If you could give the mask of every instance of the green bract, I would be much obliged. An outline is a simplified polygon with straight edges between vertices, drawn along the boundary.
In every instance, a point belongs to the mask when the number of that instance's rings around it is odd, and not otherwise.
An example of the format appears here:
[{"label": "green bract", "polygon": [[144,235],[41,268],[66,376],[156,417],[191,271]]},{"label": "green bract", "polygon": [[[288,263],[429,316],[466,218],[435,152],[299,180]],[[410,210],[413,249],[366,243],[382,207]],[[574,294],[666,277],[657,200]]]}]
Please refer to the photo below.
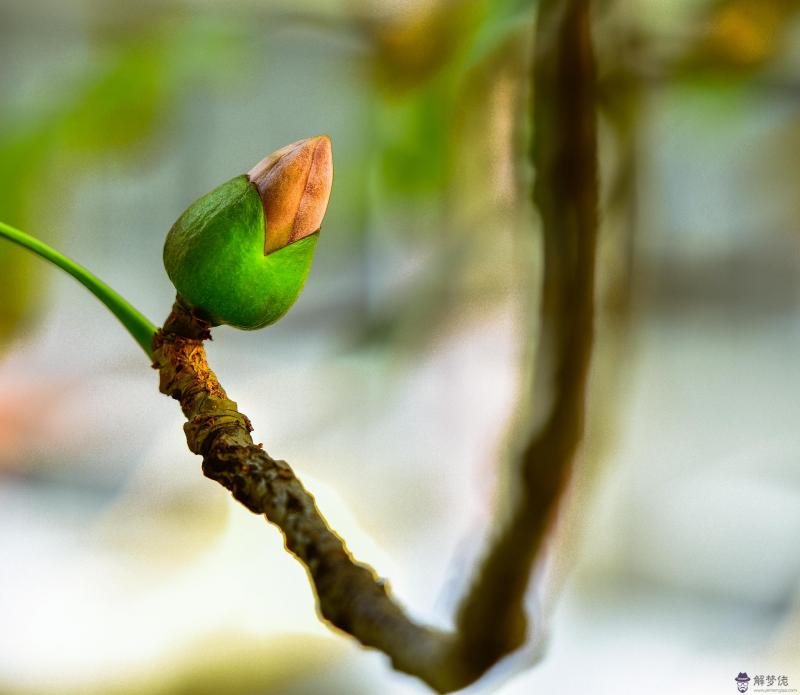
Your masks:
[{"label": "green bract", "polygon": [[192,203],[168,232],[163,255],[165,268],[179,295],[201,315],[215,325],[224,324],[243,329],[255,329],[274,323],[288,311],[299,296],[309,272],[319,234],[314,233],[267,255],[264,251],[266,227],[262,200],[256,187],[245,174],[230,180]]}]

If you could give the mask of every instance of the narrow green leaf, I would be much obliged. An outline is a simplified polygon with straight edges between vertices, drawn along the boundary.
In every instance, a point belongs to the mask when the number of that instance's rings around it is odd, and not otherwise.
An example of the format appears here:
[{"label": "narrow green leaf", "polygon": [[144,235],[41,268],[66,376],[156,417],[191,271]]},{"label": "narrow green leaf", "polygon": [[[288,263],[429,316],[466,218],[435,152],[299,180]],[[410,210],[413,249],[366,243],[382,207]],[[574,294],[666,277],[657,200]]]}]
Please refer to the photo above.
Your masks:
[{"label": "narrow green leaf", "polygon": [[41,241],[7,224],[0,222],[0,235],[14,242],[47,260],[71,275],[87,288],[93,294],[114,314],[152,360],[152,340],[158,328],[153,324],[120,295],[106,284],[87,270]]}]

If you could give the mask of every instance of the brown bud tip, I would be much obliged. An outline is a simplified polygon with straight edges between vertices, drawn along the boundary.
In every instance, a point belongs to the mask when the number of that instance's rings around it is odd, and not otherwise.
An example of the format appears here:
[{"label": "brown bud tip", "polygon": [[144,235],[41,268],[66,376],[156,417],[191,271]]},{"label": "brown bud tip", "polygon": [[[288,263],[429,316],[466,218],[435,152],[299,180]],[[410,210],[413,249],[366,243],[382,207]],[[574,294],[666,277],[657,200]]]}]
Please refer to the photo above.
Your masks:
[{"label": "brown bud tip", "polygon": [[323,135],[304,139],[288,145],[268,155],[248,172],[249,180],[255,184],[261,197],[266,219],[265,255],[314,233],[319,229],[326,210],[331,188],[333,173],[331,143],[328,136]]}]

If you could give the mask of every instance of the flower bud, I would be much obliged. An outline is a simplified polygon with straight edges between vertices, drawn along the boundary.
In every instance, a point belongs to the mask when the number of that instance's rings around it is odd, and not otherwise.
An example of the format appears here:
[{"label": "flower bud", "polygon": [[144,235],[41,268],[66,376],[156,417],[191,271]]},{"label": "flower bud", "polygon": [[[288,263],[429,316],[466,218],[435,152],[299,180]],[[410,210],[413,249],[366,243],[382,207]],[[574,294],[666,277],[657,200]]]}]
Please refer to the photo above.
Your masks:
[{"label": "flower bud", "polygon": [[274,323],[286,313],[298,297],[310,269],[321,223],[328,201],[332,179],[331,141],[324,135],[299,141],[274,152],[254,167],[249,174],[236,177],[193,202],[168,232],[164,250],[164,266],[180,296],[202,317],[216,325],[225,324],[244,329],[255,329]]},{"label": "flower bud", "polygon": [[286,146],[269,155],[249,171],[248,177],[256,186],[261,196],[267,224],[265,252],[270,253],[317,231],[325,213],[330,193],[332,177],[332,157],[330,141],[326,135],[301,140]]}]

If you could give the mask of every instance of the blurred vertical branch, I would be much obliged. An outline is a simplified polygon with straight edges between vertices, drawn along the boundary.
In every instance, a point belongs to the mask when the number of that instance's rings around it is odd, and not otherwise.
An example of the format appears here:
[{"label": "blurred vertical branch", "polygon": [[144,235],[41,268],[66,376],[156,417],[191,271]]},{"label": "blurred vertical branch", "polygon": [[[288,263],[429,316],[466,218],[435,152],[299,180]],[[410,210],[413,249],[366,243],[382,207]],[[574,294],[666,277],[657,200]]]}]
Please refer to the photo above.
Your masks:
[{"label": "blurred vertical branch", "polygon": [[592,344],[595,258],[597,227],[597,169],[595,105],[595,70],[591,39],[588,0],[543,0],[539,6],[533,74],[533,137],[531,157],[537,174],[532,196],[541,216],[544,257],[540,341],[537,353],[533,396],[534,432],[523,449],[519,463],[517,495],[509,522],[499,533],[488,554],[482,570],[458,615],[465,654],[472,667],[482,669],[523,642],[526,624],[523,602],[531,568],[540,552],[545,534],[583,433],[585,392]]},{"label": "blurred vertical branch", "polygon": [[251,440],[249,420],[238,411],[208,367],[202,342],[210,336],[209,327],[178,302],[155,341],[154,364],[160,370],[162,392],[179,400],[188,421],[185,429],[190,450],[203,455],[203,472],[230,490],[249,510],[264,515],[282,530],[287,548],[306,566],[316,591],[320,615],[331,624],[389,655],[395,668],[417,676],[441,693],[459,689],[476,680],[501,658],[522,644],[527,634],[524,600],[529,578],[583,434],[586,387],[592,343],[597,212],[596,95],[588,0],[545,0],[540,3],[533,74],[535,99],[532,159],[537,173],[533,196],[541,215],[545,264],[542,295],[540,345],[536,360],[535,415],[532,433],[519,458],[518,487],[510,520],[497,534],[458,613],[455,632],[449,635],[416,623],[409,618],[371,568],[354,561],[344,543],[325,522],[312,497],[285,462],[274,460]]}]

